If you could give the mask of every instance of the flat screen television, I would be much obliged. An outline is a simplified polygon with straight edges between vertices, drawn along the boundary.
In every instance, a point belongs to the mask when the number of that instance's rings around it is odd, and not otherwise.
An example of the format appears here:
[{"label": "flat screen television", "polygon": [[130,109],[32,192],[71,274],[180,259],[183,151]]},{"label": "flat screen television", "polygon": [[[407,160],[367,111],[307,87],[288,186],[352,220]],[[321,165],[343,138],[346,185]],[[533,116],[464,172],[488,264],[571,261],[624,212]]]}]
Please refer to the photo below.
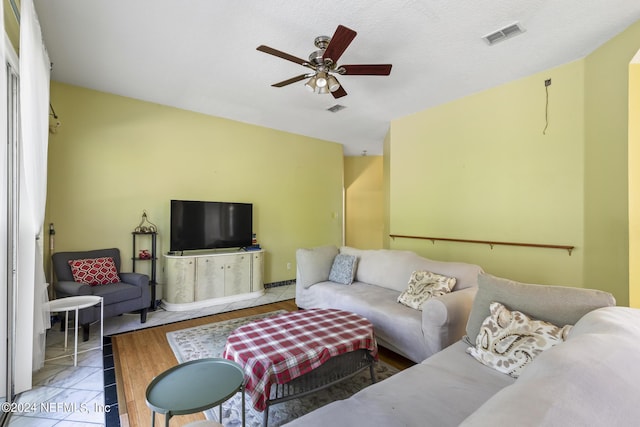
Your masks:
[{"label": "flat screen television", "polygon": [[215,202],[201,201],[171,200],[170,239],[170,252],[177,252],[191,250],[199,250],[229,248],[239,248],[251,246],[253,229],[252,220],[253,205],[249,203]]}]

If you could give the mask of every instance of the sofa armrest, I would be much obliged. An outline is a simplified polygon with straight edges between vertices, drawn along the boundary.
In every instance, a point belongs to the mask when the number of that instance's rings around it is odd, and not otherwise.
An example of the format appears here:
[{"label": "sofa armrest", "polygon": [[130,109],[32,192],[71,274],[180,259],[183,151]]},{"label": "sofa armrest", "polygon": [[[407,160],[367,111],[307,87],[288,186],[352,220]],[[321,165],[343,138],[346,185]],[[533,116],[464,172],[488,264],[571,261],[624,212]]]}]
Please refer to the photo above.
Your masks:
[{"label": "sofa armrest", "polygon": [[334,258],[339,252],[337,247],[329,245],[309,249],[303,248],[296,250],[297,275],[296,280],[297,286],[301,286],[306,289],[316,283],[327,281],[330,273]]},{"label": "sofa armrest", "polygon": [[119,275],[122,282],[140,287],[144,287],[149,285],[149,276],[145,274],[139,273],[128,272],[126,273],[120,272]]},{"label": "sofa armrest", "polygon": [[55,289],[58,296],[71,296],[90,295],[92,294],[91,289],[89,285],[76,282],[72,281],[58,281],[55,286]]},{"label": "sofa armrest", "polygon": [[151,302],[151,290],[149,284],[149,276],[145,274],[129,272],[125,273],[120,272],[119,275],[122,282],[136,286],[141,288],[141,296],[144,306],[148,306]]},{"label": "sofa armrest", "polygon": [[459,340],[464,336],[467,322],[475,296],[477,291],[477,287],[471,287],[449,293],[439,297],[432,298],[426,301],[422,307],[422,328],[426,346],[429,350],[430,355],[437,352]]}]

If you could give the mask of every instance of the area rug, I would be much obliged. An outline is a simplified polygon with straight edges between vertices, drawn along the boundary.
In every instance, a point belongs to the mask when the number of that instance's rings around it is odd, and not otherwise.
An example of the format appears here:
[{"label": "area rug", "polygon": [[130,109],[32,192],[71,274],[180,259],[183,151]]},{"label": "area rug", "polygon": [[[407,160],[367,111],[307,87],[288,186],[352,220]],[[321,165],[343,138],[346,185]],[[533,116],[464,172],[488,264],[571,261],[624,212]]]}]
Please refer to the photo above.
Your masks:
[{"label": "area rug", "polygon": [[[203,358],[214,357],[221,357],[227,336],[238,327],[254,320],[282,313],[284,309],[273,312],[214,323],[171,332],[167,333],[167,339],[177,359],[180,363]],[[372,383],[368,369],[353,377],[333,386],[304,397],[273,405],[269,409],[269,426],[279,426],[333,401],[347,398]],[[222,405],[222,421],[218,420],[218,407],[205,411],[205,415],[208,419],[220,422],[226,427],[232,427],[241,426],[241,392]],[[246,403],[246,427],[261,427],[263,422],[263,413],[254,410],[247,396]],[[398,372],[399,370],[381,361],[375,364],[376,379],[380,381]]]}]

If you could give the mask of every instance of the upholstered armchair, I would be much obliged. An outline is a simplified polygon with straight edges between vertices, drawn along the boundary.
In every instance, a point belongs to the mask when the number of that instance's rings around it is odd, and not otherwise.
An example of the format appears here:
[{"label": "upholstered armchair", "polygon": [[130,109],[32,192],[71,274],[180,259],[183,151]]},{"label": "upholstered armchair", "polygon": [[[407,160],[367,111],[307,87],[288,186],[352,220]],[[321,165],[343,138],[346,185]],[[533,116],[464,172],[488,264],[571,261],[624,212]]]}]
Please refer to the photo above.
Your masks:
[{"label": "upholstered armchair", "polygon": [[[121,261],[119,249],[115,248],[88,251],[56,253],[51,257],[57,280],[55,284],[56,298],[85,295],[94,295],[103,297],[104,311],[104,318],[116,316],[128,312],[140,310],[140,317],[141,323],[145,323],[151,297],[148,275],[137,273],[124,273],[120,271]],[[83,340],[88,341],[90,324],[100,319],[100,306],[83,309],[79,313],[78,323],[83,329]]]}]

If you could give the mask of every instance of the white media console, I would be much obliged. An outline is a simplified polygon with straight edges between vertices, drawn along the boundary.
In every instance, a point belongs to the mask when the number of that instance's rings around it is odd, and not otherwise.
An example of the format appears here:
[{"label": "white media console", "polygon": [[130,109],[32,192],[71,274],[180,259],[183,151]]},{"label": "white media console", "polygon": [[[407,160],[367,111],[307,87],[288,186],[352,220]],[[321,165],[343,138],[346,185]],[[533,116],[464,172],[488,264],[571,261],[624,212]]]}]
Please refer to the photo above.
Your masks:
[{"label": "white media console", "polygon": [[254,251],[223,252],[192,255],[165,255],[165,271],[166,283],[163,295],[162,306],[168,311],[181,311],[202,308],[214,305],[239,301],[258,297],[264,294],[263,270],[264,262],[264,250]]}]

